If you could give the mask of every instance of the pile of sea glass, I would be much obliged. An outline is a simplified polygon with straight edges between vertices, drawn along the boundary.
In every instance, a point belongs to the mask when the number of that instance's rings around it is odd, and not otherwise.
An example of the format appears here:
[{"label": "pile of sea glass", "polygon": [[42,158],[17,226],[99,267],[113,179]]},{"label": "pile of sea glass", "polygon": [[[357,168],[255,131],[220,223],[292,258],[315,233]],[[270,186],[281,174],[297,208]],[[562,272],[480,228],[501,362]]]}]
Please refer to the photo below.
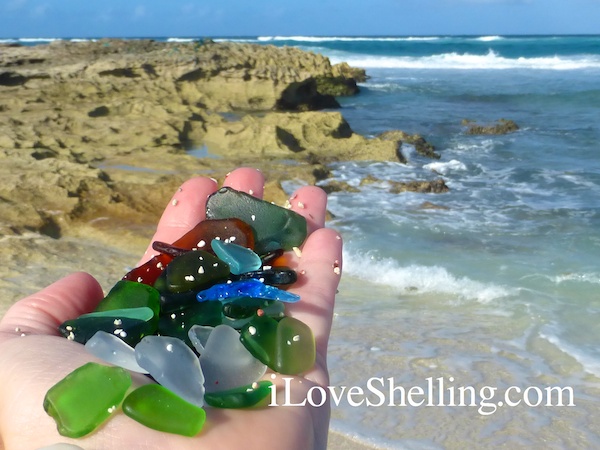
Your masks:
[{"label": "pile of sea glass", "polygon": [[[49,390],[44,400],[44,409],[56,422],[61,436],[80,437],[89,434],[120,409],[131,418],[153,429],[192,437],[200,432],[206,419],[205,406],[221,408],[244,408],[266,404],[271,390],[270,381],[260,381],[268,368],[280,373],[300,374],[312,368],[315,361],[315,342],[311,329],[299,320],[285,315],[285,303],[299,301],[299,296],[284,290],[297,280],[296,272],[277,263],[284,251],[297,250],[307,236],[306,220],[299,214],[230,188],[222,188],[207,199],[206,219],[172,244],[153,242],[153,248],[159,253],[147,262],[131,271],[113,287],[94,312],[64,322],[58,329],[66,338],[84,344],[87,351],[112,365],[89,363],[75,370]],[[146,374],[151,382],[133,390],[130,371]]]}]

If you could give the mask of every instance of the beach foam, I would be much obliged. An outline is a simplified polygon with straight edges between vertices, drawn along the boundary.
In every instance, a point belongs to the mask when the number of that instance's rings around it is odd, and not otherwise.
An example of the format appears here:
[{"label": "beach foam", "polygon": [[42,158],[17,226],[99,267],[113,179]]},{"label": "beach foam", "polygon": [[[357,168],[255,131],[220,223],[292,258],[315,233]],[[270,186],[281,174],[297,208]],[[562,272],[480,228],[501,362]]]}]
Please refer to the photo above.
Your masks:
[{"label": "beach foam", "polygon": [[416,57],[412,56],[385,56],[346,54],[339,52],[331,56],[333,63],[345,61],[354,66],[366,68],[407,69],[428,69],[477,70],[498,70],[519,69],[542,70],[567,70],[596,69],[600,68],[600,57],[595,55],[588,55],[584,54],[571,56],[525,57],[512,58],[504,57],[490,49],[486,55],[452,52],[433,55]]},{"label": "beach foam", "polygon": [[473,300],[483,303],[488,303],[517,293],[514,289],[509,288],[489,283],[478,282],[467,277],[457,277],[443,267],[412,264],[408,265],[401,265],[397,260],[389,258],[377,258],[369,255],[369,261],[365,265],[365,254],[355,254],[345,249],[344,258],[344,272],[350,276],[377,284],[388,286],[403,294],[416,295],[433,293],[448,295],[452,298],[457,298],[461,300]]}]

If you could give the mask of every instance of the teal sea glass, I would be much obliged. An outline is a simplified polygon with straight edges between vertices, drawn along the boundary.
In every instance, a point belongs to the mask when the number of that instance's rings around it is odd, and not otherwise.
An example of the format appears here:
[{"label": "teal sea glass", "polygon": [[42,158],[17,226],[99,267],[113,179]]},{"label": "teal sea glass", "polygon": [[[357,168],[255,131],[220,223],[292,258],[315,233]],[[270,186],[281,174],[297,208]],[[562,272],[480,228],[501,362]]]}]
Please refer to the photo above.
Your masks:
[{"label": "teal sea glass", "polygon": [[250,249],[236,244],[222,241],[218,239],[213,239],[211,246],[216,256],[220,259],[228,264],[232,274],[238,275],[243,273],[257,270],[262,266],[262,262],[260,256]]}]

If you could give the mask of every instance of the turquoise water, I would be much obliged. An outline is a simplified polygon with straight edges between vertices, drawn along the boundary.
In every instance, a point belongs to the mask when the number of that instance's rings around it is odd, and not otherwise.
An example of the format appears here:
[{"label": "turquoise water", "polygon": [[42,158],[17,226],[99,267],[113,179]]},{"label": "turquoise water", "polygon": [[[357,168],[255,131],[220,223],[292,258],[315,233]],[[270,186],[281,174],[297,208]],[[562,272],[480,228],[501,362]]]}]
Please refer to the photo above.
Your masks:
[{"label": "turquoise water", "polygon": [[[391,377],[407,386],[425,386],[427,377],[454,379],[454,385],[492,386],[503,392],[510,387],[572,386],[576,407],[499,407],[496,413],[484,417],[472,407],[355,407],[345,400],[333,409],[332,427],[383,447],[425,449],[511,446],[517,448],[599,448],[600,440],[596,424],[600,394],[600,72],[600,36],[461,36],[346,38],[262,36],[224,39],[271,45],[293,45],[366,69],[370,78],[360,85],[361,94],[340,100],[343,114],[354,130],[369,137],[393,128],[420,134],[435,145],[442,158],[433,161],[419,156],[410,145],[402,147],[409,164],[341,162],[333,166],[333,177],[359,187],[361,194],[333,193],[328,205],[345,240],[344,275],[338,296],[330,349],[331,385],[364,387],[371,377]],[[466,118],[485,123],[504,118],[517,121],[520,131],[502,136],[467,136],[460,122]],[[389,181],[432,179],[442,177],[451,190],[444,194],[388,193]],[[381,178],[381,182],[360,187],[360,180],[369,174]],[[433,202],[439,209],[422,209],[423,202]]]},{"label": "turquoise water", "polygon": [[[406,146],[409,164],[341,162],[334,167],[334,176],[358,187],[361,178],[369,174],[392,181],[444,178],[451,191],[444,194],[389,194],[386,182],[360,188],[360,194],[332,194],[329,206],[345,239],[345,278],[341,287],[332,341],[332,383],[363,386],[371,376],[396,377],[408,385],[424,385],[427,377],[454,377],[456,385],[522,386],[573,386],[576,406],[571,408],[531,407],[505,408],[485,418],[473,410],[457,408],[373,408],[342,405],[334,409],[333,426],[381,445],[396,448],[461,448],[476,440],[481,448],[509,445],[532,448],[550,447],[563,448],[594,448],[600,444],[598,432],[581,417],[598,415],[600,360],[600,168],[600,36],[510,37],[479,37],[381,38],[377,39],[263,38],[258,42],[299,46],[366,69],[369,76],[357,97],[342,99],[342,112],[355,131],[371,136],[391,128],[424,135],[442,156],[436,161],[425,159]],[[467,136],[460,123],[465,118],[487,123],[502,118],[515,120],[521,127],[516,133],[500,136]],[[422,209],[425,201],[439,205],[441,209]]]}]

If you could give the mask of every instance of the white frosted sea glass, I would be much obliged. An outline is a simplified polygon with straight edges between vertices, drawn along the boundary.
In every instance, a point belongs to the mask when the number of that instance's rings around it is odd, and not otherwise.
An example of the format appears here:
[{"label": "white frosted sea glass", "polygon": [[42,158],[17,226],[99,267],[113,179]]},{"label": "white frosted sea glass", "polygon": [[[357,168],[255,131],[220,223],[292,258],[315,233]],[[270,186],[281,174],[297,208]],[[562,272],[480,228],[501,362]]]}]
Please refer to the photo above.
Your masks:
[{"label": "white frosted sea glass", "polygon": [[251,384],[261,378],[266,371],[266,365],[257,360],[244,346],[240,341],[239,333],[234,329],[226,325],[218,325],[212,332],[209,337],[204,350],[200,357],[200,362],[205,379],[205,386],[206,392],[216,392]]},{"label": "white frosted sea glass", "polygon": [[203,354],[206,344],[211,333],[215,328],[211,326],[193,325],[188,331],[188,336],[192,344],[199,354]]},{"label": "white frosted sea glass", "polygon": [[198,358],[190,348],[180,339],[166,336],[146,336],[135,346],[135,353],[138,364],[149,372],[156,381],[190,403],[202,407],[204,403],[204,378]]},{"label": "white frosted sea glass", "polygon": [[131,371],[146,374],[149,373],[137,363],[134,349],[122,340],[113,334],[102,331],[98,331],[86,342],[85,347],[89,353],[109,363]]}]

